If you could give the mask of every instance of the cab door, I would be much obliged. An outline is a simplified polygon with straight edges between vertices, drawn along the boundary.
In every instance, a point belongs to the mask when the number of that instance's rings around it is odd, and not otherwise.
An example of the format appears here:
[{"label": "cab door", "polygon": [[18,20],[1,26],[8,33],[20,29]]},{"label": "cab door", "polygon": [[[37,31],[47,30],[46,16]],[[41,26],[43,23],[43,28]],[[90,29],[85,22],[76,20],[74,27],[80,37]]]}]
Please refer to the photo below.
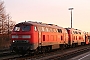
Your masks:
[{"label": "cab door", "polygon": [[72,39],[72,35],[69,29],[68,32],[68,42],[70,46],[72,44],[72,40],[71,37]]},{"label": "cab door", "polygon": [[42,35],[40,30],[38,33],[38,45],[41,46],[42,46]]}]

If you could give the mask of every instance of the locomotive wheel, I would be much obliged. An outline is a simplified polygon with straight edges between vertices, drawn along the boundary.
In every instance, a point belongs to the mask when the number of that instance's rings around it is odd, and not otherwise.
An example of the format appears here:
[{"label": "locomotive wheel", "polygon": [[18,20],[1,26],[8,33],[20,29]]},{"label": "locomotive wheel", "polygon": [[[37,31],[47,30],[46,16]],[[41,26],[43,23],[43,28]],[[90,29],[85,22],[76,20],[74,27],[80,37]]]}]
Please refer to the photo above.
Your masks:
[{"label": "locomotive wheel", "polygon": [[75,46],[75,44],[72,44],[72,48],[76,47]]},{"label": "locomotive wheel", "polygon": [[49,52],[52,50],[52,46],[47,47],[49,48],[48,51]]},{"label": "locomotive wheel", "polygon": [[61,44],[60,47],[61,50],[65,49],[65,45],[63,44]]},{"label": "locomotive wheel", "polygon": [[84,41],[83,43],[82,41],[81,45],[85,45]]},{"label": "locomotive wheel", "polygon": [[42,47],[42,53],[45,53],[46,51],[46,47]]},{"label": "locomotive wheel", "polygon": [[36,49],[34,53],[36,55],[40,54],[39,53],[39,49]]},{"label": "locomotive wheel", "polygon": [[22,56],[25,56],[26,53],[22,52],[24,53],[21,53]]},{"label": "locomotive wheel", "polygon": [[46,52],[49,52],[53,49],[51,48],[53,47],[49,46],[47,47],[46,48]]},{"label": "locomotive wheel", "polygon": [[78,42],[76,45],[77,48],[78,44]]},{"label": "locomotive wheel", "polygon": [[42,53],[42,47],[40,45],[38,48],[38,53]]},{"label": "locomotive wheel", "polygon": [[46,47],[47,46],[43,47],[42,48],[42,53],[44,53],[48,51],[48,46]]},{"label": "locomotive wheel", "polygon": [[68,45],[66,43],[65,48],[68,48]]},{"label": "locomotive wheel", "polygon": [[50,52],[50,50],[51,50],[49,46],[48,45],[47,50],[46,52]]}]

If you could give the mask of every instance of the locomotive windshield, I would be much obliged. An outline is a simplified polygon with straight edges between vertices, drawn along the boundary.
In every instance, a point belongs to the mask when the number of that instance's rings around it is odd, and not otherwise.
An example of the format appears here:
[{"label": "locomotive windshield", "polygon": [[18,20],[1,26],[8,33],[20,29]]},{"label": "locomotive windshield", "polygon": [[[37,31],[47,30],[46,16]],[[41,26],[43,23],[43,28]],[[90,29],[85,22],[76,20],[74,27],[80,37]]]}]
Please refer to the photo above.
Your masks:
[{"label": "locomotive windshield", "polygon": [[21,27],[22,31],[30,31],[30,26],[26,25]]},{"label": "locomotive windshield", "polygon": [[30,26],[28,25],[24,25],[20,26],[15,26],[14,31],[20,31],[21,28],[21,31],[30,31]]},{"label": "locomotive windshield", "polygon": [[18,26],[17,25],[14,29],[14,31],[20,31],[20,27]]}]

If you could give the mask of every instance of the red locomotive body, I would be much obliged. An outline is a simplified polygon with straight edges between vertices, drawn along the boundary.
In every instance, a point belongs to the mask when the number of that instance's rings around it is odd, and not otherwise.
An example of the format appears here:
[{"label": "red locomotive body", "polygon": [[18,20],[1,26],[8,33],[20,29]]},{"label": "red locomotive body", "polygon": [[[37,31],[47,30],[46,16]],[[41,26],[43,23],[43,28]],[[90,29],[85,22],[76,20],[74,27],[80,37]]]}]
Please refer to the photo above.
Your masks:
[{"label": "red locomotive body", "polygon": [[86,44],[90,44],[90,35],[89,37],[88,32],[85,32],[85,40]]},{"label": "red locomotive body", "polygon": [[74,47],[78,45],[85,45],[85,35],[83,31],[77,29],[71,28],[66,28],[68,32],[69,40],[69,46],[70,44],[73,48]]},{"label": "red locomotive body", "polygon": [[46,50],[50,51],[48,50],[59,48],[64,46],[68,46],[68,35],[67,30],[61,27],[51,24],[46,24],[38,22],[34,22],[28,21],[29,22],[24,22],[16,24],[14,29],[12,33],[12,40],[11,49],[17,52],[21,52],[25,53],[23,52],[24,50],[26,54],[26,52],[38,51],[42,52],[43,51],[48,51]]},{"label": "red locomotive body", "polygon": [[53,49],[55,49],[68,47],[72,46],[70,47],[76,47],[74,46],[89,44],[90,42],[90,40],[88,38],[88,34],[86,34],[82,31],[77,29],[71,28],[66,28],[60,27],[56,25],[52,24],[48,24],[39,22],[35,22],[29,21],[27,22],[23,22],[16,24],[13,30],[11,35],[13,36],[11,36],[12,40],[11,48],[12,52],[13,50],[18,53],[23,53],[23,54],[27,53],[38,52],[44,52],[49,51]]}]

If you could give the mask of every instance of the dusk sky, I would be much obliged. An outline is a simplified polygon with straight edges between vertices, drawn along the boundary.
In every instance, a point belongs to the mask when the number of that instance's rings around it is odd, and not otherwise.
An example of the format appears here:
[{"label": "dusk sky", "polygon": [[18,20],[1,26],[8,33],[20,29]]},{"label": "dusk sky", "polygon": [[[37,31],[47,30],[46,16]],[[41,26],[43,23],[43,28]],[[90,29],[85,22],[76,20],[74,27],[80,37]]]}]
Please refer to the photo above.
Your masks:
[{"label": "dusk sky", "polygon": [[90,0],[1,0],[4,1],[5,9],[7,14],[11,14],[9,15],[11,16],[13,21],[17,21],[15,22],[18,23],[24,21],[37,21],[47,23],[51,23],[56,24],[62,27],[67,28],[65,27],[70,27],[70,26],[71,22],[70,24],[71,19],[70,16],[71,18],[70,11],[69,12],[68,8],[72,7],[74,8],[72,12],[73,12],[73,28],[79,29],[81,30],[90,32],[90,26],[89,28],[90,24]]}]

